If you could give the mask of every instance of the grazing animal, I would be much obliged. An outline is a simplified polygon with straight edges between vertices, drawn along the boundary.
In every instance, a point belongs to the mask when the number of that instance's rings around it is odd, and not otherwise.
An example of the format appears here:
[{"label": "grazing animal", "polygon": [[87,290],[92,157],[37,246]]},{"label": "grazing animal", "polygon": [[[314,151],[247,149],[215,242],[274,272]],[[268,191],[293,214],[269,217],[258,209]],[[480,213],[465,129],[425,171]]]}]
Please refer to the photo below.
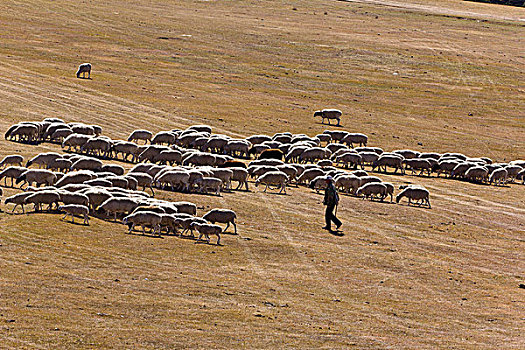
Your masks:
[{"label": "grazing animal", "polygon": [[328,124],[331,125],[329,121],[333,119],[337,120],[337,126],[340,126],[340,119],[342,115],[342,111],[335,109],[322,109],[324,110],[315,111],[314,114],[314,118],[317,117],[321,117],[322,119],[322,124],[324,124],[324,120],[326,119],[328,120]]},{"label": "grazing animal", "polygon": [[202,218],[213,224],[218,223],[226,223],[227,225],[224,232],[228,229],[231,223],[234,227],[234,233],[237,234],[237,229],[235,221],[237,217],[236,213],[234,211],[227,209],[213,209],[207,213]]},{"label": "grazing animal", "polygon": [[403,197],[407,197],[409,206],[412,202],[413,199],[417,202],[420,202],[419,205],[427,204],[430,209],[431,207],[429,197],[429,191],[423,187],[419,186],[409,186],[405,188],[396,197],[396,203],[398,203]]},{"label": "grazing animal", "polygon": [[74,204],[68,204],[70,205],[65,205],[59,206],[58,210],[65,212],[65,214],[62,218],[62,221],[66,219],[68,215],[72,215],[71,216],[72,223],[74,223],[74,217],[75,215],[80,216],[82,217],[84,221],[82,222],[86,225],[89,225],[89,209],[87,206]]},{"label": "grazing animal", "polygon": [[84,78],[86,73],[88,74],[88,78],[86,79],[90,79],[90,74],[92,67],[93,66],[89,63],[82,63],[84,64],[80,64],[76,73],[76,77],[81,79],[80,75],[82,74],[82,78]]},{"label": "grazing animal", "polygon": [[196,241],[200,241],[202,236],[204,235],[206,239],[207,243],[210,243],[210,235],[216,235],[217,237],[217,245],[220,245],[220,233],[222,232],[222,228],[218,225],[201,223],[197,222],[193,222],[195,223],[192,223],[192,227],[196,229],[196,231],[200,234]]},{"label": "grazing animal", "polygon": [[286,186],[289,180],[288,176],[284,172],[278,171],[270,171],[260,176],[256,181],[255,185],[257,188],[260,183],[265,185],[264,193],[272,185],[280,189],[279,193],[285,192],[283,193],[286,194]]}]

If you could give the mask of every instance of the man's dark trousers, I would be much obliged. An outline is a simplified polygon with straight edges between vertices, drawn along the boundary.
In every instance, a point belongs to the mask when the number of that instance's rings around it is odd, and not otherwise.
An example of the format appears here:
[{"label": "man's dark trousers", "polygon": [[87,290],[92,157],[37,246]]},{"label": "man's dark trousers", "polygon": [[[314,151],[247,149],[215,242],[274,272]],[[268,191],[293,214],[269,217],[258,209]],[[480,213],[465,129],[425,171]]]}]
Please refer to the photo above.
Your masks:
[{"label": "man's dark trousers", "polygon": [[326,206],[325,219],[326,223],[326,227],[330,230],[331,230],[331,222],[333,222],[337,225],[335,226],[339,226],[341,225],[341,221],[333,214],[333,211],[335,207],[335,202],[334,204],[330,204]]}]

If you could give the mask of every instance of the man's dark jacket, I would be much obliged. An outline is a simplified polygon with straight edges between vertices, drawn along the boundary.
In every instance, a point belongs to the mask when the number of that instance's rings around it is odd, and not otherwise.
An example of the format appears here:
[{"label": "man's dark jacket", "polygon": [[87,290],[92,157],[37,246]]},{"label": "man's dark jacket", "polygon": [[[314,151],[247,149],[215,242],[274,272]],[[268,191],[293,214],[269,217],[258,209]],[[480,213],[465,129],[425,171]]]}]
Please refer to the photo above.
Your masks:
[{"label": "man's dark jacket", "polygon": [[329,206],[334,206],[338,204],[339,200],[339,196],[333,182],[329,182],[325,190],[325,192],[323,204]]}]

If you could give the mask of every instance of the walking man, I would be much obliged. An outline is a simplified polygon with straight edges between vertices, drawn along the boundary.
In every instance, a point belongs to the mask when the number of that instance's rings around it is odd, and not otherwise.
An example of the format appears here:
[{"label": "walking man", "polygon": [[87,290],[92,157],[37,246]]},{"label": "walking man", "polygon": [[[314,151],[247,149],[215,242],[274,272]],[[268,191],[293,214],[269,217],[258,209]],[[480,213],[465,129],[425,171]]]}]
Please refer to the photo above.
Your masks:
[{"label": "walking man", "polygon": [[337,205],[339,201],[339,196],[335,187],[333,179],[330,175],[326,178],[327,186],[325,192],[323,204],[326,206],[325,216],[326,226],[322,228],[332,232],[331,226],[331,222],[334,222],[336,225],[336,229],[339,229],[342,224],[340,220],[334,215],[333,210]]}]

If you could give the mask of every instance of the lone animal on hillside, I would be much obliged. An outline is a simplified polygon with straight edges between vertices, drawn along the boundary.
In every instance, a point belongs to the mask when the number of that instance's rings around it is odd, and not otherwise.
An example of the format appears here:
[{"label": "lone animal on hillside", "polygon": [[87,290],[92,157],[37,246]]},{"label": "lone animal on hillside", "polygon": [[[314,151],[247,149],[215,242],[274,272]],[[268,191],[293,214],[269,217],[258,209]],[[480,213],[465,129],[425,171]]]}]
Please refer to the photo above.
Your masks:
[{"label": "lone animal on hillside", "polygon": [[90,63],[84,63],[80,65],[79,65],[78,69],[76,73],[77,78],[80,78],[81,73],[82,74],[82,78],[85,78],[85,73],[88,73],[88,79],[90,79],[90,74],[92,66]]},{"label": "lone animal on hillside", "polygon": [[331,125],[329,120],[333,119],[337,120],[337,126],[340,126],[340,119],[342,115],[342,111],[335,109],[322,109],[324,110],[315,111],[314,114],[314,118],[317,117],[321,117],[322,119],[322,124],[324,124],[324,120],[326,119],[328,120],[328,124]]}]

